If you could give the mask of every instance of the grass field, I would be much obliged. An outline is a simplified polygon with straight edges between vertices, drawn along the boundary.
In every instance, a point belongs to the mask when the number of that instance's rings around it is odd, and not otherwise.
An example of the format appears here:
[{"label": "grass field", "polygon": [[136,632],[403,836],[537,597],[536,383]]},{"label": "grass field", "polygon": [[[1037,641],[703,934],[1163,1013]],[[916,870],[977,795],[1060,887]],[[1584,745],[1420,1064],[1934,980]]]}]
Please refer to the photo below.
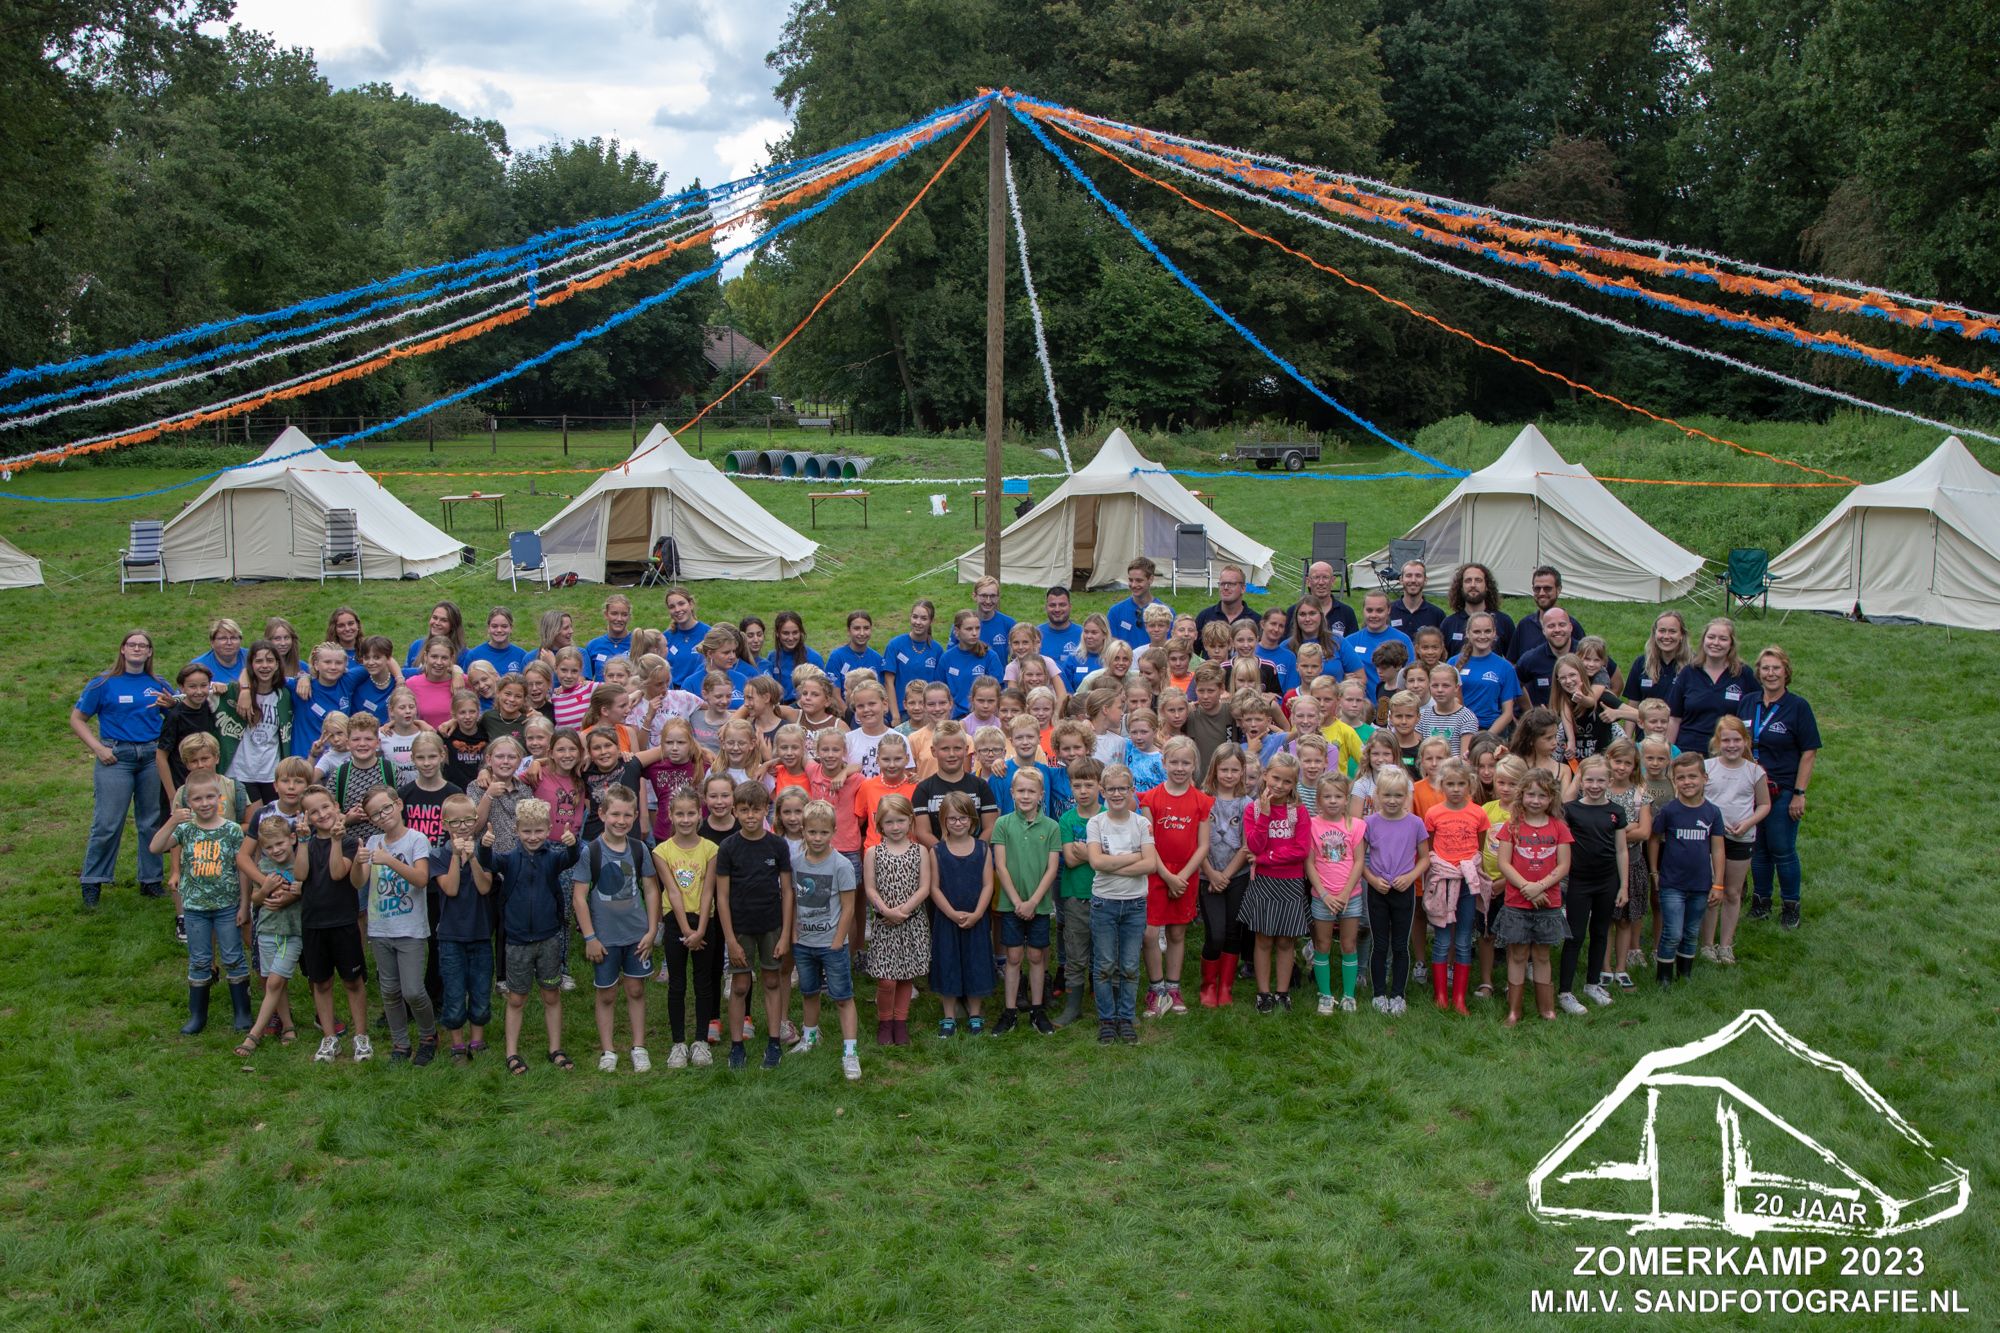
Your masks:
[{"label": "grass field", "polygon": [[[198,1039],[179,1037],[184,960],[165,907],[132,891],[132,839],[100,913],[79,913],[75,881],[90,803],[88,762],[64,727],[65,710],[129,625],[152,630],[164,665],[197,653],[210,616],[288,614],[311,637],[337,603],[352,602],[368,625],[406,642],[436,598],[536,611],[545,599],[467,571],[429,585],[186,587],[119,595],[110,560],[131,517],[168,517],[194,490],[106,506],[0,506],[0,531],[77,581],[0,596],[0,637],[14,686],[0,700],[4,974],[0,989],[0,1253],[6,1326],[656,1328],[1269,1327],[1505,1328],[1539,1325],[1530,1294],[1544,1288],[1703,1289],[1702,1279],[1602,1282],[1570,1277],[1577,1245],[1625,1241],[1613,1226],[1545,1227],[1526,1211],[1526,1179],[1537,1161],[1646,1052],[1699,1038],[1757,1005],[1814,1048],[1848,1061],[1973,1180],[1968,1214],[1904,1238],[1926,1254],[1921,1279],[1839,1277],[1838,1253],[1812,1278],[1733,1285],[1955,1288],[1977,1324],[1994,1318],[2000,1255],[1987,1197],[1996,1182],[1994,822],[1986,790],[2000,649],[1991,635],[1860,625],[1814,615],[1747,624],[1744,639],[1788,646],[1827,740],[1804,833],[1807,925],[1795,935],[1746,921],[1735,970],[1709,968],[1668,998],[1642,990],[1589,1017],[1504,1031],[1491,1001],[1466,1020],[1435,1015],[1259,1018],[1246,1005],[1148,1024],[1140,1049],[1098,1049],[1084,1025],[1049,1040],[926,1042],[935,1006],[920,998],[909,1051],[862,1050],[864,1082],[842,1083],[835,1050],[786,1062],[780,1072],[506,1076],[494,1056],[469,1069],[310,1064],[311,1041],[235,1061],[226,1019]],[[977,441],[836,440],[879,457],[869,530],[849,507],[822,507],[817,537],[835,559],[795,586],[698,587],[706,614],[798,608],[824,650],[850,606],[874,607],[884,643],[914,596],[969,601],[946,575],[909,581],[976,541],[965,487],[942,519],[895,476],[970,476],[980,465]],[[1200,480],[1225,518],[1292,557],[1315,519],[1347,517],[1357,554],[1400,532],[1445,493],[1441,482]],[[1837,493],[1630,489],[1622,496],[1672,537],[1714,559],[1733,543],[1781,547],[1833,503]],[[507,489],[510,527],[543,521],[588,475],[477,479],[441,475],[496,466],[483,443],[367,449],[367,467],[439,470],[389,483],[428,518],[444,492]],[[1903,469],[1936,443],[1925,433],[1845,420],[1823,427],[1700,424],[1746,443],[1871,481]],[[1557,447],[1598,470],[1631,476],[1784,477],[1770,464],[1653,431],[1547,430]],[[12,492],[90,497],[170,485],[195,464],[158,452],[141,465],[32,471],[7,484]],[[1759,1073],[1786,1082],[1800,1127],[1867,1137],[1842,1097],[1768,1059]],[[1489,460],[1513,431],[1454,420],[1424,431],[1419,445],[1461,465]],[[1643,640],[1652,607],[1577,605],[1622,660]],[[1169,466],[1212,467],[1220,443],[1141,440]],[[761,483],[751,494],[806,531],[806,486]],[[498,468],[562,468],[560,448],[510,438]],[[1810,1316],[1785,1323],[1839,1328],[1928,1326],[1891,1316]],[[573,440],[569,465],[615,463],[628,442]],[[1666,1316],[1664,1327],[1765,1326],[1768,1315]],[[586,995],[567,1007],[569,1050],[592,1051]],[[469,509],[458,530],[490,557],[500,541]],[[1370,471],[1394,458],[1356,450],[1325,471]],[[1009,471],[1053,471],[1048,459],[1010,446]],[[554,594],[587,624],[596,589]],[[1010,589],[1006,609],[1034,616],[1040,598]]]}]

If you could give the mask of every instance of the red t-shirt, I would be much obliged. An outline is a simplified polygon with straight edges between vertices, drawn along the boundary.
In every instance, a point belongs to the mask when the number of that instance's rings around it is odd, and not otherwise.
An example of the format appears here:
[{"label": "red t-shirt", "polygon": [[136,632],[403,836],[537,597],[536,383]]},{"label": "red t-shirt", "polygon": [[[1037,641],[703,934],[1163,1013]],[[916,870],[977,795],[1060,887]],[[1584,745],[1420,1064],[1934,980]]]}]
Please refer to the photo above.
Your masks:
[{"label": "red t-shirt", "polygon": [[[1151,789],[1138,799],[1139,808],[1151,817],[1153,839],[1160,861],[1178,872],[1194,855],[1202,829],[1213,809],[1214,799],[1193,786],[1180,796],[1172,796],[1164,783]],[[1150,887],[1165,892],[1165,885],[1157,874],[1149,879]]]},{"label": "red t-shirt", "polygon": [[[1551,818],[1539,826],[1509,823],[1502,826],[1496,836],[1496,841],[1513,845],[1513,866],[1523,878],[1531,882],[1544,878],[1553,871],[1559,847],[1574,843],[1574,838],[1567,824],[1558,819]],[[1505,905],[1534,911],[1536,907],[1509,879],[1505,892]],[[1547,908],[1561,907],[1562,903],[1562,884],[1558,883],[1547,892],[1541,906]]]},{"label": "red t-shirt", "polygon": [[1456,811],[1441,803],[1431,807],[1422,817],[1431,839],[1433,856],[1455,865],[1474,858],[1479,853],[1479,835],[1491,828],[1490,820],[1482,806],[1470,804]]}]

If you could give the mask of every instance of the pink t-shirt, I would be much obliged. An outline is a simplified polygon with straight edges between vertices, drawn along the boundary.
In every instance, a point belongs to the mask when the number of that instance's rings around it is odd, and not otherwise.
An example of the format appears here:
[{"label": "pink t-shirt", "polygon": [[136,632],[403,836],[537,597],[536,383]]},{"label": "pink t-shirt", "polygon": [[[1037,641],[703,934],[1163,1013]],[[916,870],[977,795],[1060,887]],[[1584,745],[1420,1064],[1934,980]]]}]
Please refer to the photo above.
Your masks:
[{"label": "pink t-shirt", "polygon": [[1310,822],[1313,862],[1326,895],[1345,902],[1358,884],[1364,853],[1365,823],[1360,819],[1347,817],[1329,818],[1314,816]]},{"label": "pink t-shirt", "polygon": [[555,725],[560,728],[579,728],[588,710],[597,683],[586,680],[571,688],[556,688],[551,699]]},{"label": "pink t-shirt", "polygon": [[403,683],[416,698],[419,718],[434,729],[441,729],[451,722],[453,681],[434,682],[422,673],[414,673],[405,676]]}]

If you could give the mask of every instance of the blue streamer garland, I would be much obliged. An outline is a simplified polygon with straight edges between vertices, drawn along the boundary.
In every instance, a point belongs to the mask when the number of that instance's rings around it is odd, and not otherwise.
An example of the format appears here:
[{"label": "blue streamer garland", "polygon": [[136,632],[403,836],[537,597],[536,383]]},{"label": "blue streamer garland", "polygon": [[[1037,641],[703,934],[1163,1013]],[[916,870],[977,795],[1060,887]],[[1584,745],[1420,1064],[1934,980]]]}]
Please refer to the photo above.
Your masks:
[{"label": "blue streamer garland", "polygon": [[[962,115],[985,102],[984,95],[944,108],[909,123],[797,161],[773,163],[741,179],[713,188],[694,187],[621,214],[587,221],[537,234],[519,243],[432,266],[418,268],[342,291],[311,298],[279,309],[213,321],[157,338],[65,361],[9,370],[0,374],[0,387],[82,371],[112,362],[164,350],[238,327],[267,323],[337,308],[343,304],[433,277],[500,265],[534,255],[551,245],[575,240],[584,244],[606,233],[659,221],[661,211],[725,191],[753,186],[794,175],[839,157],[881,145],[900,136]],[[397,300],[420,300],[426,293],[419,292]],[[359,319],[367,311],[357,311],[347,317]],[[291,330],[284,337],[307,331]]]},{"label": "blue streamer garland", "polygon": [[781,220],[755,239],[733,249],[703,269],[689,273],[665,289],[503,371],[408,412],[319,445],[269,459],[259,459],[216,469],[165,487],[110,497],[71,497],[39,496],[0,491],[0,498],[45,504],[106,504],[156,497],[219,477],[229,471],[284,462],[297,457],[340,448],[396,428],[524,374],[627,323],[668,300],[691,285],[711,277],[736,258],[767,245],[796,226],[819,215],[852,191],[873,182],[970,116],[991,94],[972,100],[955,118],[931,122],[928,136],[832,190],[822,200]]},{"label": "blue streamer garland", "polygon": [[1438,470],[1438,475],[1455,479],[1468,473],[1437,460],[1399,440],[1331,396],[1263,342],[1254,333],[1224,309],[1177,266],[1125,212],[1105,196],[1092,179],[1047,135],[1038,122],[1022,113],[1009,98],[1008,109],[1124,229],[1187,290],[1248,343],[1303,388],[1357,426],[1401,452],[1423,461]]}]

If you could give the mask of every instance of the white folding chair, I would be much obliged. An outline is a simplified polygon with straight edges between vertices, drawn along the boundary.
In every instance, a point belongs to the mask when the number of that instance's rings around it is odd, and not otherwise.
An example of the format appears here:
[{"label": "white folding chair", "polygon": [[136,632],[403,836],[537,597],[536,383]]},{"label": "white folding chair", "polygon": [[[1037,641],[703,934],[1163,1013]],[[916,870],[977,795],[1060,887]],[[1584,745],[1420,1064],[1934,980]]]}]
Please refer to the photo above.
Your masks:
[{"label": "white folding chair", "polygon": [[352,577],[359,582],[363,577],[362,555],[356,512],[350,509],[327,510],[325,538],[321,551],[320,580],[322,587],[328,578]]},{"label": "white folding chair", "polygon": [[162,545],[164,524],[158,520],[134,520],[129,525],[128,547],[120,549],[120,590],[133,583],[154,583],[163,591],[166,578]]}]

